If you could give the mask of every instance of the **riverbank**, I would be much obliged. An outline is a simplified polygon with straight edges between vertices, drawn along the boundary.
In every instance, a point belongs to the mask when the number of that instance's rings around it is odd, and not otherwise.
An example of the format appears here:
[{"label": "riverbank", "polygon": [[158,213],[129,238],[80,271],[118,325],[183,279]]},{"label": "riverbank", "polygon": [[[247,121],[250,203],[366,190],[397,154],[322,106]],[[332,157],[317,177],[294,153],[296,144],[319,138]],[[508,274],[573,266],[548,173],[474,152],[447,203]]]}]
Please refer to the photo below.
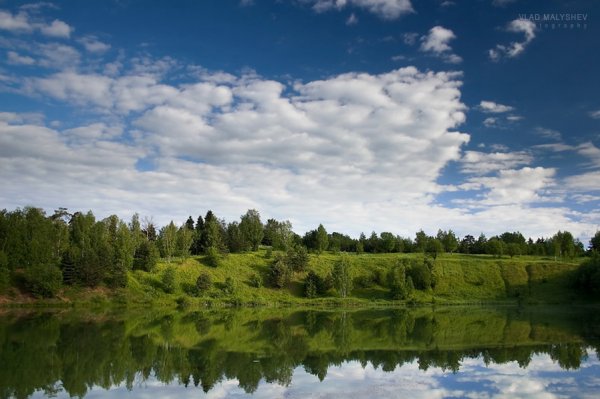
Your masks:
[{"label": "riverbank", "polygon": [[[73,306],[140,305],[194,307],[262,306],[269,307],[301,306],[318,307],[362,307],[431,304],[501,304],[505,303],[534,304],[564,304],[584,301],[573,287],[573,276],[580,262],[541,257],[524,256],[511,258],[499,258],[483,255],[445,254],[438,257],[429,264],[431,275],[431,288],[415,289],[404,300],[392,300],[386,275],[401,259],[405,259],[413,264],[422,264],[424,257],[419,254],[374,254],[346,255],[354,287],[346,298],[341,298],[333,287],[315,298],[305,298],[304,281],[309,271],[326,278],[340,258],[341,254],[327,253],[310,255],[308,268],[304,272],[293,273],[289,282],[282,288],[273,288],[268,284],[269,269],[274,261],[274,255],[263,249],[256,252],[223,256],[217,267],[209,266],[209,260],[202,256],[160,261],[153,273],[137,270],[128,272],[126,288],[114,290],[103,287],[88,289],[73,287],[64,287],[54,299],[41,299],[23,294],[14,289],[0,298],[0,306]],[[210,284],[201,290],[196,289],[196,281],[201,274],[209,276]],[[173,273],[171,281],[165,281],[165,274]]]}]

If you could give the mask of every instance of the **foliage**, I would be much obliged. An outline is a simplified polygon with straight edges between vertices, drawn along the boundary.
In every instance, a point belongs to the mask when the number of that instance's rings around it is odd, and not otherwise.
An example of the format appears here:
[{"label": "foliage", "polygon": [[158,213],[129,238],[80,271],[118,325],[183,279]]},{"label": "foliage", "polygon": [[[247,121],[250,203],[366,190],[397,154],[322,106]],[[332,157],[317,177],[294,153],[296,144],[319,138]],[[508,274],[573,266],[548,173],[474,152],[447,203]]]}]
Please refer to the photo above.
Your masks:
[{"label": "foliage", "polygon": [[227,277],[225,280],[223,287],[223,292],[229,295],[233,295],[235,293],[236,287],[235,282],[232,277]]},{"label": "foliage", "polygon": [[352,278],[349,261],[346,255],[342,255],[342,257],[336,262],[332,272],[332,276],[334,285],[340,296],[343,298],[347,297],[351,292],[353,283]]},{"label": "foliage", "polygon": [[167,259],[168,262],[170,262],[172,257],[175,253],[177,248],[177,234],[178,230],[173,221],[171,221],[168,225],[164,227],[160,230],[158,239],[161,256]]},{"label": "foliage", "polygon": [[430,238],[427,240],[426,249],[426,253],[436,259],[438,255],[444,252],[444,247],[442,243],[439,239],[435,238]]},{"label": "foliage", "polygon": [[421,290],[426,290],[431,288],[432,284],[432,274],[429,267],[425,263],[413,262],[410,268],[406,271],[407,279],[410,278],[413,284],[414,288]]},{"label": "foliage", "polygon": [[199,294],[202,294],[210,289],[212,285],[212,280],[210,274],[206,273],[207,272],[202,272],[198,277],[196,280],[195,286]]},{"label": "foliage", "polygon": [[260,219],[260,215],[257,210],[251,209],[246,212],[246,214],[241,217],[239,228],[245,241],[249,243],[250,246],[253,251],[257,251],[260,244],[263,238],[264,233],[263,226]]},{"label": "foliage", "polygon": [[174,293],[176,288],[176,270],[174,266],[167,266],[163,272],[161,276],[161,281],[164,292],[169,293]]},{"label": "foliage", "polygon": [[595,235],[590,239],[590,243],[589,244],[590,250],[598,252],[600,252],[600,231],[596,231]]},{"label": "foliage", "polygon": [[250,275],[249,280],[249,285],[252,287],[257,288],[261,288],[263,284],[262,279],[259,274],[254,273]]},{"label": "foliage", "polygon": [[328,236],[326,231],[322,224],[320,224],[317,229],[316,234],[316,250],[319,254],[326,250],[328,246]]},{"label": "foliage", "polygon": [[600,296],[600,254],[594,252],[590,258],[582,263],[576,273],[575,286],[577,288],[587,295]]},{"label": "foliage", "polygon": [[210,246],[206,251],[205,262],[210,266],[215,268],[220,266],[222,257],[221,254],[217,248]]},{"label": "foliage", "polygon": [[289,282],[291,278],[291,271],[287,264],[282,256],[278,255],[273,262],[269,268],[268,275],[268,280],[270,285],[275,288],[282,288],[286,286]]},{"label": "foliage", "polygon": [[297,246],[288,250],[285,259],[285,263],[292,271],[297,272],[301,272],[305,271],[308,265],[309,261],[309,257],[307,249],[303,246]]},{"label": "foliage", "polygon": [[388,273],[388,286],[390,290],[390,295],[391,299],[396,300],[400,300],[407,299],[409,295],[408,288],[406,284],[406,262],[399,261],[392,268]]},{"label": "foliage", "polygon": [[159,257],[159,253],[157,248],[153,241],[143,240],[140,244],[138,248],[135,253],[134,265],[134,269],[143,270],[147,272],[152,272],[154,271]]},{"label": "foliage", "polygon": [[62,274],[58,266],[38,264],[30,267],[26,269],[24,275],[26,288],[27,288],[29,292],[36,296],[47,298],[54,297],[60,289],[62,284]]}]

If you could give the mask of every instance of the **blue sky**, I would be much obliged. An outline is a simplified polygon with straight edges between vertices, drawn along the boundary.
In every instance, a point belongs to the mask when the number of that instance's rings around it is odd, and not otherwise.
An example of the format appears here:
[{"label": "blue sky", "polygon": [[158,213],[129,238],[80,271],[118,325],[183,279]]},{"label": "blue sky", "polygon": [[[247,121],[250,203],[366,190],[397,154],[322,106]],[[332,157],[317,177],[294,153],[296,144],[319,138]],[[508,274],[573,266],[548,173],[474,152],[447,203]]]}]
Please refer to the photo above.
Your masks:
[{"label": "blue sky", "polygon": [[34,204],[50,211],[62,206],[72,210],[91,209],[100,217],[115,213],[126,219],[135,211],[163,225],[171,219],[180,222],[211,210],[230,221],[253,207],[265,218],[289,219],[299,234],[321,223],[329,230],[353,234],[375,230],[411,236],[420,228],[431,234],[450,227],[462,235],[520,230],[527,236],[547,236],[565,228],[586,242],[600,224],[600,58],[600,3],[593,1],[556,1],[492,0],[454,1],[367,0],[141,1],[118,0],[75,2],[0,2],[0,206],[10,209]]}]

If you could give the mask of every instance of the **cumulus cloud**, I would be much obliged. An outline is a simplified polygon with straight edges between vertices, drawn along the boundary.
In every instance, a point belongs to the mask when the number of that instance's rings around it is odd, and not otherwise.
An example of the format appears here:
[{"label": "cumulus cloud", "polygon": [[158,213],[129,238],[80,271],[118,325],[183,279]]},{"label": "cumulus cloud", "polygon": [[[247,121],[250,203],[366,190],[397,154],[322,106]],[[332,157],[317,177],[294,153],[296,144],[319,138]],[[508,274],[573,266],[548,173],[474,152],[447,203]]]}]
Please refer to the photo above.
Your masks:
[{"label": "cumulus cloud", "polygon": [[462,58],[453,53],[452,49],[448,43],[457,37],[455,35],[452,31],[441,26],[436,26],[431,28],[428,34],[421,37],[421,42],[420,51],[433,54],[441,58],[446,62],[455,64],[462,62]]},{"label": "cumulus cloud", "polygon": [[0,29],[12,32],[18,34],[38,32],[48,37],[69,38],[73,29],[72,27],[64,22],[57,19],[53,20],[51,23],[43,22],[31,17],[27,9],[21,9],[23,10],[15,14],[0,9]]},{"label": "cumulus cloud", "polygon": [[494,48],[488,51],[489,58],[493,61],[498,61],[504,57],[513,58],[523,53],[526,47],[535,37],[536,26],[533,21],[524,19],[515,19],[509,23],[506,29],[509,32],[524,34],[524,40],[520,42],[513,42],[508,45],[503,45],[499,44]]},{"label": "cumulus cloud", "polygon": [[410,0],[302,0],[303,2],[311,4],[313,9],[318,12],[328,11],[333,9],[340,10],[348,6],[352,6],[365,9],[381,18],[390,20],[399,18],[402,15],[414,12],[412,5]]},{"label": "cumulus cloud", "polygon": [[478,107],[482,112],[487,113],[501,113],[510,112],[514,110],[514,108],[510,106],[505,105],[493,102],[494,101],[481,101]]},{"label": "cumulus cloud", "polygon": [[487,117],[483,122],[483,124],[487,127],[492,127],[496,126],[498,122],[498,118],[492,117]]},{"label": "cumulus cloud", "polygon": [[9,64],[18,65],[31,65],[35,64],[35,60],[31,57],[27,56],[23,56],[13,51],[9,51],[7,54],[7,60]]},{"label": "cumulus cloud", "polygon": [[88,35],[78,39],[78,42],[82,44],[87,51],[91,53],[103,53],[109,50],[111,47],[110,45],[100,41],[97,37],[92,35]]}]

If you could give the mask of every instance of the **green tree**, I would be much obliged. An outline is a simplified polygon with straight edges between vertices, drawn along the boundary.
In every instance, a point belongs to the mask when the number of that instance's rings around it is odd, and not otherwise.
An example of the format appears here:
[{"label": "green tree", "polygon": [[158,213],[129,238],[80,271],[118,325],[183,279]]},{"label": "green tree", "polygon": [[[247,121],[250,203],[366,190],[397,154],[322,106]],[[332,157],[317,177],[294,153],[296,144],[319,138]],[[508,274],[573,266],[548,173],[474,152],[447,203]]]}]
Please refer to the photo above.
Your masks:
[{"label": "green tree", "polygon": [[189,226],[187,223],[181,227],[177,230],[176,243],[176,253],[177,255],[185,258],[189,257],[194,239],[194,230],[189,228]]},{"label": "green tree", "polygon": [[171,257],[175,254],[177,247],[177,234],[178,230],[173,221],[171,221],[168,225],[162,228],[159,233],[159,238],[158,240],[161,252],[161,256],[167,259],[167,263],[171,261]]},{"label": "green tree", "polygon": [[506,253],[512,258],[516,255],[521,255],[521,247],[519,244],[512,242],[513,243],[506,244]]},{"label": "green tree", "polygon": [[442,243],[439,239],[435,238],[429,238],[429,239],[426,245],[426,253],[436,259],[439,254],[444,252],[444,248]]},{"label": "green tree", "polygon": [[293,237],[292,225],[288,220],[280,222],[274,219],[268,219],[264,229],[263,243],[272,247],[277,250],[287,250],[292,245]]},{"label": "green tree", "polygon": [[327,232],[323,226],[324,225],[320,224],[317,229],[316,232],[316,250],[319,254],[326,250],[328,246],[328,236]]},{"label": "green tree", "polygon": [[595,235],[590,239],[589,245],[589,249],[593,251],[600,252],[600,231],[596,231]]},{"label": "green tree", "polygon": [[229,251],[233,253],[237,253],[242,252],[248,249],[248,244],[243,235],[241,231],[238,223],[234,221],[228,224],[227,231],[227,244]]},{"label": "green tree", "polygon": [[287,252],[285,259],[286,264],[292,271],[297,272],[301,272],[305,271],[308,266],[309,262],[309,255],[307,249],[303,246],[297,246],[293,248],[290,248]]},{"label": "green tree", "polygon": [[404,260],[399,261],[389,270],[387,278],[390,291],[390,295],[392,299],[397,300],[402,300],[408,298],[408,290],[406,284],[406,265]]},{"label": "green tree", "polygon": [[134,267],[136,269],[143,270],[147,272],[151,272],[155,269],[159,256],[159,252],[154,242],[148,240],[144,240],[139,246],[135,254]]},{"label": "green tree", "polygon": [[497,257],[501,257],[503,255],[504,251],[504,244],[500,239],[496,237],[492,237],[487,241],[486,246],[486,253]]},{"label": "green tree", "polygon": [[397,245],[396,237],[390,232],[384,232],[380,233],[380,240],[382,252],[391,253],[396,251],[396,243]]},{"label": "green tree", "polygon": [[421,230],[416,233],[415,242],[415,251],[424,253],[427,249],[427,245],[429,241],[429,238],[423,230]]},{"label": "green tree", "polygon": [[174,266],[166,267],[161,276],[161,281],[164,292],[169,293],[174,293],[176,288],[176,270]]},{"label": "green tree", "polygon": [[291,278],[291,271],[285,261],[284,257],[278,255],[270,266],[268,273],[268,278],[269,284],[273,287],[278,288],[282,288],[288,284]]},{"label": "green tree", "polygon": [[310,270],[307,275],[304,282],[304,293],[305,297],[309,298],[313,298],[317,297],[321,288],[323,284],[322,279],[315,272]]},{"label": "green tree", "polygon": [[259,246],[262,241],[264,233],[264,229],[260,219],[260,213],[256,210],[252,209],[247,211],[245,215],[241,216],[241,221],[239,227],[242,234],[244,238],[250,245],[252,251],[257,251]]},{"label": "green tree", "polygon": [[346,255],[342,255],[340,259],[335,263],[332,273],[333,283],[334,281],[334,286],[342,298],[346,297],[351,293],[353,280],[352,282],[351,268],[350,263]]},{"label": "green tree", "polygon": [[62,275],[61,271],[57,266],[53,265],[36,264],[36,265],[27,268],[24,273],[25,283],[29,292],[36,296],[47,298],[53,297],[57,294],[61,287],[62,281]]},{"label": "green tree", "polygon": [[455,234],[452,230],[444,231],[439,229],[436,237],[442,244],[445,252],[449,253],[453,253],[458,249],[459,243],[458,239]]}]

